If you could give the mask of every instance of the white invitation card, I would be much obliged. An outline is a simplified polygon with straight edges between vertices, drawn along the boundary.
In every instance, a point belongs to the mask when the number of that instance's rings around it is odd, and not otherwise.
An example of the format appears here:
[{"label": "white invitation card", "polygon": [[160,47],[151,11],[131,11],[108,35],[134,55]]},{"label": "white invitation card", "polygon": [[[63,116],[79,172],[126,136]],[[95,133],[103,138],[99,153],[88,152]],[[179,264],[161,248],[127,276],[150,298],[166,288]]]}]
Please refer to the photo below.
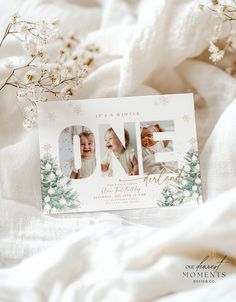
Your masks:
[{"label": "white invitation card", "polygon": [[40,146],[41,168],[42,206],[45,213],[65,213],[159,207],[184,206],[202,203],[202,194],[199,159],[198,153],[194,109],[194,103],[192,94],[179,94],[175,95],[160,95],[68,101],[55,101],[38,104],[38,118]]}]

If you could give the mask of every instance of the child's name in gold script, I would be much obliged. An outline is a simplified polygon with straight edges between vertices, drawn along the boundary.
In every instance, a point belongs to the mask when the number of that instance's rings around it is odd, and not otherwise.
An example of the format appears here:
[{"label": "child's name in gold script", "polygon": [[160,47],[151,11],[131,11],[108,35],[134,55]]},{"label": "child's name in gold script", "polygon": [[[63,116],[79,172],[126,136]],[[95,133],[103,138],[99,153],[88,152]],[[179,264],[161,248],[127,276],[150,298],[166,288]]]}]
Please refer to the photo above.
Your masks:
[{"label": "child's name in gold script", "polygon": [[[155,183],[158,185],[162,185],[164,182],[169,181],[173,181],[177,183],[178,183],[184,169],[184,165],[182,168],[178,170],[178,174],[174,176],[170,176],[165,174],[173,172],[176,173],[175,171],[170,171],[168,168],[168,171],[165,167],[161,169],[160,173],[158,176],[154,175],[147,175],[143,177],[139,178],[136,178],[129,181],[134,181],[141,180],[145,183],[146,187],[151,183]],[[124,180],[120,179],[119,181],[121,182],[126,181],[126,182],[130,180]]]},{"label": "child's name in gold script", "polygon": [[131,185],[128,185],[124,186],[115,186],[114,188],[110,188],[104,187],[102,188],[102,192],[101,192],[102,194],[113,193],[117,194],[122,193],[135,193],[139,194],[141,190],[139,190],[141,189],[137,187],[139,186]]}]

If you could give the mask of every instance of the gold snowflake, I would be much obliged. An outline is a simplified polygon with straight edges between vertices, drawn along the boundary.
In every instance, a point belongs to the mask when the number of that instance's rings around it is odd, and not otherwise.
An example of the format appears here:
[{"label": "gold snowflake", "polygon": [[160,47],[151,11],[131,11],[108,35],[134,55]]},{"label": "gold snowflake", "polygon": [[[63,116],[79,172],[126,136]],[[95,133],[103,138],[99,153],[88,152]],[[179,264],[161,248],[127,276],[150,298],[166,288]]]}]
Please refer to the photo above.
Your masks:
[{"label": "gold snowflake", "polygon": [[183,121],[188,123],[191,119],[191,117],[189,115],[185,114],[184,116],[183,114],[183,118],[182,116]]},{"label": "gold snowflake", "polygon": [[193,146],[195,146],[197,143],[197,139],[193,137],[189,140],[189,143]]},{"label": "gold snowflake", "polygon": [[77,105],[73,107],[73,113],[78,114],[80,114],[82,111],[80,106],[78,105]]},{"label": "gold snowflake", "polygon": [[165,105],[169,103],[169,99],[168,101],[167,97],[163,96],[160,96],[160,103],[163,105]]},{"label": "gold snowflake", "polygon": [[46,144],[41,148],[45,151],[43,152],[49,153],[50,149],[51,151],[52,146],[50,144]]},{"label": "gold snowflake", "polygon": [[56,116],[55,112],[50,112],[49,111],[48,116],[49,121],[54,122],[56,120]]}]

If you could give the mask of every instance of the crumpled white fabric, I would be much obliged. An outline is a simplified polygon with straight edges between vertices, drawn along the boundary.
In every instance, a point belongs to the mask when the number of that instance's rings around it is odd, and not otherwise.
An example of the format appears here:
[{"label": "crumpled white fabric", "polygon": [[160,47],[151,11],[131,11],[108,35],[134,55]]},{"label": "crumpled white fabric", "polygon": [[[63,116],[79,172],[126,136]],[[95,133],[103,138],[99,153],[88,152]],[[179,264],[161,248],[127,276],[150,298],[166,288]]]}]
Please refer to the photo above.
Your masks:
[{"label": "crumpled white fabric", "polygon": [[[121,211],[110,213],[71,214],[53,217],[42,215],[40,208],[40,189],[39,150],[37,130],[27,132],[21,128],[22,116],[16,104],[15,91],[10,88],[0,91],[0,265],[7,268],[0,270],[0,300],[5,301],[161,301],[202,301],[203,297],[211,301],[235,301],[236,293],[233,286],[236,278],[234,262],[236,257],[235,226],[235,177],[236,173],[235,158],[235,131],[236,89],[235,80],[218,67],[211,64],[200,55],[207,47],[213,26],[218,22],[209,11],[201,12],[198,8],[198,0],[156,0],[139,1],[112,0],[16,1],[10,0],[4,4],[0,26],[1,33],[10,15],[15,9],[26,19],[59,18],[64,32],[75,31],[85,36],[87,41],[95,43],[100,49],[94,68],[76,98],[88,98],[165,93],[196,92],[203,98],[196,100],[196,114],[204,191],[207,204],[199,208],[187,207],[164,209],[148,209]],[[212,285],[192,289],[192,282],[184,282],[180,277],[184,266],[188,263],[198,263],[202,255],[213,252],[230,256],[231,261],[226,278]],[[21,46],[10,40],[0,51],[0,83],[7,77],[6,63],[9,59],[17,64],[23,59]]]},{"label": "crumpled white fabric", "polygon": [[[96,223],[90,218],[90,225],[84,226],[80,231],[61,241],[45,251],[23,262],[17,266],[0,271],[0,301],[55,301],[60,302],[91,301],[127,301],[132,302],[153,301],[200,301],[204,296],[209,301],[221,301],[222,296],[228,302],[235,301],[236,295],[235,286],[236,274],[230,274],[235,271],[235,264],[232,260],[236,258],[235,242],[231,239],[235,237],[236,227],[235,221],[236,205],[234,195],[236,190],[227,193],[214,200],[215,211],[212,213],[212,204],[208,203],[196,210],[194,214],[181,222],[163,230],[135,224],[128,224],[118,218],[105,213]],[[223,265],[223,270],[228,276],[208,288],[203,287],[196,290],[196,286],[190,278],[183,278],[183,273],[187,264],[198,264],[200,258],[215,250],[219,254],[217,260],[221,259],[222,255],[227,255],[228,263]],[[184,292],[160,300],[158,298],[180,291]],[[83,221],[88,224],[88,218]]]}]

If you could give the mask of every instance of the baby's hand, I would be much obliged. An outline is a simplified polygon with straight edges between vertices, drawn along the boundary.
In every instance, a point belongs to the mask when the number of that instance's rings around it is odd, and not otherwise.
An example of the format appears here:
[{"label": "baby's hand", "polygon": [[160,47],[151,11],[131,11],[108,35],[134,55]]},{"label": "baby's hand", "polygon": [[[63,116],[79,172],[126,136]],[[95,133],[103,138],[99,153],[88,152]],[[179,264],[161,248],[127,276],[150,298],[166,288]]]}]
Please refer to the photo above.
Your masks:
[{"label": "baby's hand", "polygon": [[109,166],[109,164],[101,164],[101,168],[102,172],[106,172],[108,170]]},{"label": "baby's hand", "polygon": [[73,179],[78,179],[79,177],[79,171],[77,169],[73,169],[70,175],[70,178]]}]

